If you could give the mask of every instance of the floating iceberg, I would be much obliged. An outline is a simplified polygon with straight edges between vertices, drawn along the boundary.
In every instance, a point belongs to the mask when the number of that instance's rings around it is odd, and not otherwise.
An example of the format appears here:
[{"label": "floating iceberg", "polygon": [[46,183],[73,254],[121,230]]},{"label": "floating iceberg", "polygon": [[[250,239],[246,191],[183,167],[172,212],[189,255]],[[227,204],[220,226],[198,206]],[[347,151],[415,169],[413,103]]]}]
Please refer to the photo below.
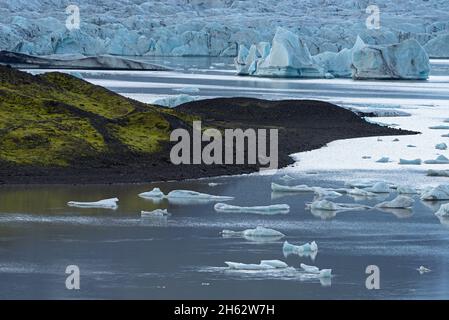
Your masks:
[{"label": "floating iceberg", "polygon": [[[272,42],[271,48],[264,44],[253,45],[249,51],[245,48],[241,49],[235,62],[239,75],[248,75],[266,77],[324,77],[325,74],[322,68],[315,64],[309,51],[307,46],[297,35],[286,29],[278,27]],[[260,50],[261,46],[265,49]]]},{"label": "floating iceberg", "polygon": [[283,269],[288,268],[287,264],[279,260],[263,260],[258,264],[249,264],[233,262],[226,262],[224,263],[228,265],[229,269],[238,270],[253,270],[255,271],[264,270]]},{"label": "floating iceberg", "polygon": [[285,236],[284,234],[276,230],[267,228],[260,226],[259,226],[254,229],[248,229],[243,231],[239,231],[223,230],[222,233],[223,236],[242,236],[246,238],[281,238]]},{"label": "floating iceberg", "polygon": [[442,130],[449,130],[449,125],[438,125],[434,126],[430,126],[429,129]]},{"label": "floating iceberg", "polygon": [[353,52],[352,59],[352,66],[353,70],[352,77],[355,79],[397,79],[420,80],[427,80],[430,70],[429,58],[423,47],[415,39],[409,39],[397,44],[389,45],[366,45]]},{"label": "floating iceberg", "polygon": [[431,58],[448,58],[449,56],[449,33],[445,33],[445,34],[438,35],[436,38],[432,39],[425,44],[424,48],[427,52]]},{"label": "floating iceberg", "polygon": [[449,177],[449,170],[435,170],[429,169],[427,172],[427,176],[433,176],[438,177],[436,176],[443,177]]},{"label": "floating iceberg", "polygon": [[423,266],[421,266],[416,270],[421,274],[428,273],[432,271],[430,269]]},{"label": "floating iceberg", "polygon": [[413,206],[414,201],[415,200],[407,196],[403,196],[401,195],[390,201],[383,202],[375,206],[381,208],[401,209],[409,208]]},{"label": "floating iceberg", "polygon": [[426,164],[449,164],[449,159],[442,155],[440,155],[434,160],[427,160],[423,162]]},{"label": "floating iceberg", "polygon": [[117,202],[120,200],[117,198],[110,198],[112,199],[99,200],[101,201],[93,202],[81,202],[71,201],[66,204],[71,207],[86,208],[94,208],[113,209],[117,209],[118,207]]},{"label": "floating iceberg", "polygon": [[234,197],[228,196],[219,196],[202,193],[196,192],[197,191],[183,190],[174,190],[169,193],[168,193],[167,197],[170,201],[178,199],[195,200],[216,202],[217,201],[229,201],[234,199]]},{"label": "floating iceberg", "polygon": [[288,186],[280,185],[272,182],[271,187],[272,191],[275,192],[295,193],[300,192],[298,193],[307,192],[313,192],[317,194],[319,198],[328,197],[338,197],[343,195],[331,189],[329,189],[318,187],[310,187],[306,185]]},{"label": "floating iceberg", "polygon": [[285,214],[289,213],[290,207],[286,204],[281,204],[265,206],[261,206],[245,207],[229,205],[222,203],[217,203],[214,207],[215,211],[225,213],[249,213],[266,215]]},{"label": "floating iceberg", "polygon": [[403,185],[402,186],[398,186],[397,189],[398,194],[418,194],[418,192],[416,188],[411,186]]},{"label": "floating iceberg", "polygon": [[275,183],[271,183],[271,190],[274,192],[285,192],[289,193],[298,192],[314,192],[314,191],[313,187],[310,187],[306,185],[288,186],[280,185]]},{"label": "floating iceberg", "polygon": [[331,201],[327,200],[317,200],[306,206],[312,210],[331,211],[341,211],[360,210],[364,210],[371,209],[371,207],[363,205],[354,204],[340,203],[335,203]]},{"label": "floating iceberg", "polygon": [[384,182],[377,182],[371,187],[366,188],[365,190],[374,193],[389,193],[391,192],[391,188],[390,185]]},{"label": "floating iceberg", "polygon": [[366,188],[374,186],[376,183],[381,182],[383,182],[378,180],[364,179],[356,179],[354,180],[353,180],[345,182],[345,186],[352,188]]},{"label": "floating iceberg", "polygon": [[449,203],[441,205],[440,209],[435,213],[436,216],[445,218],[449,218]]},{"label": "floating iceberg", "polygon": [[171,215],[172,214],[168,213],[167,209],[157,209],[153,211],[141,211],[141,217],[144,218],[154,218],[167,217]]},{"label": "floating iceberg", "polygon": [[142,198],[153,199],[161,199],[165,197],[164,193],[158,188],[154,188],[152,191],[140,193],[138,196]]},{"label": "floating iceberg", "polygon": [[176,95],[159,98],[153,99],[151,102],[151,104],[173,108],[178,106],[182,104],[198,100],[200,98],[199,97],[187,95],[185,94],[179,94],[181,95]]},{"label": "floating iceberg", "polygon": [[390,158],[388,157],[382,157],[375,162],[380,163],[386,163],[391,162]]},{"label": "floating iceberg", "polygon": [[447,150],[447,146],[446,143],[440,143],[435,145],[435,149],[442,150]]},{"label": "floating iceberg", "polygon": [[422,164],[422,160],[420,159],[410,159],[412,160],[406,159],[402,159],[402,157],[399,161],[399,164],[402,165],[420,165]]},{"label": "floating iceberg", "polygon": [[318,267],[314,266],[312,266],[301,263],[300,266],[306,273],[315,274],[319,275],[319,277],[327,278],[332,276],[332,269],[324,269],[320,270]]},{"label": "floating iceberg", "polygon": [[373,197],[377,196],[375,193],[368,191],[364,189],[355,188],[353,189],[348,189],[347,192],[348,195],[359,197]]},{"label": "floating iceberg", "polygon": [[442,184],[435,187],[426,188],[426,189],[422,191],[421,195],[421,199],[430,201],[435,200],[449,200],[449,185],[446,185]]},{"label": "floating iceberg", "polygon": [[301,245],[295,245],[291,244],[287,241],[285,241],[283,245],[283,251],[284,255],[292,254],[296,254],[301,256],[308,253],[316,252],[318,251],[318,247],[315,241]]}]

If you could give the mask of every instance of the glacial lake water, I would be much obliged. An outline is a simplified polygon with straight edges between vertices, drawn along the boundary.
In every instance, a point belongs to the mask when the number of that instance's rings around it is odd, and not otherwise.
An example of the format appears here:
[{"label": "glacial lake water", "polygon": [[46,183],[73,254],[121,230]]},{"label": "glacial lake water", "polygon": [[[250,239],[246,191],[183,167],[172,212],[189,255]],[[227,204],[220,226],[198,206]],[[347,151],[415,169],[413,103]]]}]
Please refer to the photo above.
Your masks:
[{"label": "glacial lake water", "polygon": [[[305,203],[313,200],[313,194],[276,195],[271,193],[270,182],[280,182],[279,177],[253,175],[205,180],[138,185],[50,186],[1,186],[0,191],[0,298],[60,298],[191,299],[364,299],[449,298],[449,225],[442,224],[433,214],[433,209],[417,200],[412,212],[382,212],[377,210],[344,212],[331,216],[324,216],[305,210]],[[186,189],[220,195],[228,195],[236,197],[232,204],[247,206],[285,203],[291,205],[290,213],[271,216],[240,213],[216,213],[212,203],[202,204],[171,203],[164,200],[159,203],[137,197],[140,192],[151,190],[155,185],[165,192],[176,189]],[[261,225],[284,232],[287,238],[265,242],[250,241],[242,238],[224,238],[219,234],[223,229],[242,230]],[[271,259],[281,259],[296,269],[295,271],[249,272],[226,270],[225,261],[252,263]],[[314,261],[311,257],[284,256],[282,250],[284,239],[296,245],[315,240],[320,248]],[[120,200],[118,210],[68,208],[65,203],[70,200],[89,201],[117,196]],[[301,263],[332,269],[334,275],[330,280],[305,279],[298,270]],[[65,286],[67,265],[77,265],[80,269],[80,290],[67,290]],[[367,290],[365,269],[369,264],[380,267],[380,290]],[[166,207],[172,216],[167,219],[141,219],[140,211]],[[307,175],[289,184],[323,185],[319,175]],[[393,198],[392,195],[358,202],[370,205]],[[433,272],[420,275],[416,269],[423,264]],[[354,199],[344,196],[337,201],[354,203]],[[341,183],[328,183],[325,187],[342,187]],[[207,185],[211,180],[220,184],[213,187]]]},{"label": "glacial lake water", "polygon": [[[278,176],[253,175],[202,180],[135,185],[47,186],[0,186],[0,298],[48,298],[206,299],[449,299],[449,226],[447,221],[440,221],[434,214],[442,203],[421,202],[416,196],[413,212],[353,211],[324,216],[305,210],[305,203],[313,199],[313,194],[299,194],[280,197],[271,193],[270,182],[281,182]],[[105,86],[119,93],[146,102],[155,97],[181,93],[173,89],[199,87],[198,98],[222,96],[245,96],[271,99],[300,98],[322,99],[339,104],[381,105],[388,104],[433,112],[430,117],[449,108],[449,60],[432,61],[432,77],[426,82],[394,81],[377,82],[369,81],[355,82],[348,79],[258,79],[234,76],[230,60],[198,59],[160,59],[151,61],[174,67],[170,72],[148,72],[78,71],[86,80]],[[214,203],[198,204],[155,203],[139,198],[138,194],[158,186],[165,192],[177,189],[187,189],[219,195],[236,196],[230,204],[249,206],[285,203],[291,206],[290,214],[270,216],[238,213],[216,213],[213,208]],[[289,183],[328,187],[343,187],[343,182],[355,178],[373,178],[411,184],[420,187],[426,184],[447,183],[447,178],[429,178],[422,172],[402,168],[395,171],[356,171],[320,172],[309,176],[299,168],[292,172],[298,179]],[[240,238],[223,238],[219,233],[224,229],[239,230],[254,228],[259,225],[280,230],[287,238],[266,242],[255,242]],[[297,270],[284,272],[239,272],[226,270],[225,261],[252,263],[270,259],[281,259]],[[66,207],[67,200],[92,201],[116,196],[120,199],[118,210],[80,209]],[[282,246],[284,239],[297,245],[315,240],[320,248],[316,258],[283,255]],[[331,281],[305,278],[299,270],[300,263],[334,269]],[[81,273],[81,290],[66,290],[67,265],[78,265]],[[367,290],[365,268],[373,264],[380,268],[380,290]],[[166,207],[172,216],[167,219],[141,219],[140,211]],[[358,201],[371,206],[397,196],[393,193],[387,197]],[[421,265],[431,269],[430,273],[420,274],[417,270]],[[354,199],[344,196],[334,201],[355,203]],[[211,181],[221,183],[213,188],[207,184]],[[420,123],[420,115],[410,120]]]}]

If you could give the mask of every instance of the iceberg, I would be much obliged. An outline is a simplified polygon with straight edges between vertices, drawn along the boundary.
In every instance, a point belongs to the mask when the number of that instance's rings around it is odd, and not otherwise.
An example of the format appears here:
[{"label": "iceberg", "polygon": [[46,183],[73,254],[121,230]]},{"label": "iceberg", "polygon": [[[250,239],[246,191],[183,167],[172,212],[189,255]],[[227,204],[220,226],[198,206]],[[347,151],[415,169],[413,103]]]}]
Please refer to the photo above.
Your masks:
[{"label": "iceberg", "polygon": [[435,149],[442,150],[446,150],[447,148],[447,147],[446,143],[440,143],[435,145]]},{"label": "iceberg", "polygon": [[66,204],[71,207],[86,208],[94,208],[113,209],[117,209],[118,207],[117,202],[120,200],[117,198],[110,198],[112,199],[99,200],[101,201],[93,202],[81,202],[71,201]]},{"label": "iceberg", "polygon": [[426,164],[449,164],[449,159],[442,155],[439,155],[436,159],[432,160],[427,160],[423,162]]},{"label": "iceberg", "polygon": [[192,93],[196,93],[200,92],[200,89],[197,87],[186,87],[182,88],[178,88],[172,90],[178,92],[190,94]]},{"label": "iceberg", "polygon": [[318,267],[314,266],[312,266],[301,263],[300,266],[306,273],[315,274],[319,275],[319,277],[326,278],[328,278],[332,276],[332,269],[324,269],[320,270]]},{"label": "iceberg", "polygon": [[286,182],[291,181],[296,179],[288,175],[285,175],[279,178],[280,179]]},{"label": "iceberg", "polygon": [[306,185],[288,186],[280,185],[275,183],[271,183],[271,190],[274,192],[285,192],[289,193],[298,192],[314,192],[314,191],[313,187],[310,187]]},{"label": "iceberg", "polygon": [[255,271],[264,270],[283,269],[288,268],[287,264],[279,260],[261,260],[259,264],[249,264],[233,262],[226,262],[224,263],[228,265],[229,269],[238,270],[248,270]]},{"label": "iceberg", "polygon": [[444,218],[449,218],[449,203],[441,205],[440,209],[435,213],[436,216]]},{"label": "iceberg", "polygon": [[140,193],[138,196],[142,198],[151,199],[161,199],[165,197],[164,193],[158,188],[154,188],[152,191]]},{"label": "iceberg", "polygon": [[331,201],[327,200],[317,200],[309,204],[305,207],[312,209],[310,210],[332,211],[336,211],[341,212],[339,211],[361,210],[366,210],[371,209],[371,207],[363,205],[354,204],[340,203],[335,203]]},{"label": "iceberg", "polygon": [[286,214],[290,212],[290,207],[286,204],[281,204],[265,206],[261,206],[245,207],[229,205],[222,203],[217,203],[214,207],[216,212],[227,213],[249,213],[267,215]]},{"label": "iceberg", "polygon": [[429,77],[430,67],[429,58],[423,47],[414,39],[409,39],[397,44],[387,45],[366,45],[354,51],[352,57],[352,77],[359,80],[366,79],[396,79],[419,80],[425,80]]},{"label": "iceberg", "polygon": [[418,194],[418,192],[416,188],[412,186],[402,185],[400,186],[398,186],[397,189],[398,194]]},{"label": "iceberg", "polygon": [[[324,77],[325,73],[321,67],[315,64],[307,46],[297,35],[286,29],[278,27],[274,36],[270,50],[268,55],[264,56],[268,51],[268,46],[263,44],[253,45],[247,53],[245,48],[241,49],[238,56],[235,61],[238,74],[243,75],[249,75],[263,77],[303,77],[307,78],[314,77]],[[263,47],[263,51],[257,49]]]},{"label": "iceberg", "polygon": [[402,159],[402,157],[399,161],[399,164],[402,165],[420,165],[422,164],[422,160],[420,159]]},{"label": "iceberg", "polygon": [[210,201],[229,201],[234,199],[234,197],[228,196],[219,196],[202,193],[196,192],[197,191],[183,190],[174,190],[170,192],[169,192],[167,196],[168,200],[181,199],[203,200]]},{"label": "iceberg", "polygon": [[162,106],[170,108],[174,108],[182,104],[194,101],[199,100],[199,97],[187,95],[185,94],[179,94],[181,95],[176,95],[159,98],[156,98],[151,101],[151,104]]},{"label": "iceberg", "polygon": [[434,200],[449,200],[449,185],[441,184],[436,187],[432,187],[424,189],[421,194],[421,200],[433,201]]},{"label": "iceberg", "polygon": [[449,33],[445,33],[445,34],[438,35],[436,38],[432,39],[425,44],[424,48],[428,54],[431,58],[449,58]]},{"label": "iceberg", "polygon": [[430,269],[423,266],[421,266],[416,270],[421,274],[427,273],[432,271]]},{"label": "iceberg", "polygon": [[285,241],[283,245],[283,251],[284,255],[295,254],[302,256],[302,255],[318,251],[318,247],[315,241],[301,245],[295,245],[291,244],[287,241]]},{"label": "iceberg", "polygon": [[440,130],[449,130],[449,125],[438,125],[434,126],[430,126],[429,129]]},{"label": "iceberg", "polygon": [[368,191],[364,189],[355,188],[353,189],[348,189],[347,192],[348,195],[359,197],[373,197],[377,196],[375,193]]},{"label": "iceberg", "polygon": [[449,177],[449,170],[435,170],[429,169],[427,172],[427,176],[442,177]]},{"label": "iceberg", "polygon": [[366,188],[365,190],[369,192],[376,193],[390,193],[391,189],[390,185],[384,182],[377,182],[371,187]]},{"label": "iceberg", "polygon": [[401,195],[390,201],[383,202],[375,206],[381,208],[401,209],[404,209],[412,207],[415,200],[407,196],[403,196]]},{"label": "iceberg", "polygon": [[260,226],[258,226],[254,229],[248,229],[243,231],[239,231],[223,230],[221,234],[225,237],[233,236],[242,236],[249,239],[254,238],[274,238],[279,239],[284,237],[286,236],[282,233],[276,230],[267,228]]},{"label": "iceberg", "polygon": [[388,157],[382,157],[375,162],[380,163],[386,163],[391,162],[390,158]]},{"label": "iceberg", "polygon": [[168,213],[167,209],[157,209],[153,211],[141,211],[141,217],[144,218],[154,218],[167,217],[171,215],[172,214]]},{"label": "iceberg", "polygon": [[356,179],[354,180],[353,180],[345,182],[345,186],[352,188],[366,188],[374,186],[376,183],[381,182],[383,182],[378,180],[364,179]]}]

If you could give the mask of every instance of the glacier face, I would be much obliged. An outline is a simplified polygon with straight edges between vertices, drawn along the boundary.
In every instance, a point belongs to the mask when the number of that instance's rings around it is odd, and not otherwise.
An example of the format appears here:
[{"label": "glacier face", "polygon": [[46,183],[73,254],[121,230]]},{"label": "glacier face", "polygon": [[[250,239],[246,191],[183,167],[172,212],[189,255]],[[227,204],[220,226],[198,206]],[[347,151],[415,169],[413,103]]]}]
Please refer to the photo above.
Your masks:
[{"label": "glacier face", "polygon": [[380,30],[367,29],[365,22],[369,15],[365,10],[371,3],[367,0],[277,0],[260,0],[256,1],[242,0],[80,0],[76,2],[80,9],[80,29],[69,31],[65,25],[67,15],[64,9],[73,2],[69,0],[0,0],[0,49],[38,55],[77,53],[88,55],[111,54],[115,55],[210,56],[236,56],[239,44],[249,46],[254,43],[270,42],[277,28],[282,27],[298,35],[307,46],[312,56],[328,51],[336,52],[353,47],[358,34],[366,44],[374,45],[398,43],[408,39],[414,39],[424,46],[431,57],[449,57],[446,40],[449,33],[449,2],[445,0],[420,0],[400,1],[378,0],[374,3],[380,7]]}]

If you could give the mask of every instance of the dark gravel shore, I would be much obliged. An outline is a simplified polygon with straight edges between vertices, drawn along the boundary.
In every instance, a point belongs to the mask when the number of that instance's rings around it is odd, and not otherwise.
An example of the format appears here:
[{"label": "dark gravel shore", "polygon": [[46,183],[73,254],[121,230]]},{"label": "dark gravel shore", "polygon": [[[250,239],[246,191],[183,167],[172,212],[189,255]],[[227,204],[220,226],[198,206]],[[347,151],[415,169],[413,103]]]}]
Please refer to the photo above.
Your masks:
[{"label": "dark gravel shore", "polygon": [[[319,148],[334,140],[371,136],[402,135],[417,134],[414,132],[384,127],[369,123],[352,112],[326,102],[305,100],[269,101],[246,98],[219,98],[188,103],[177,107],[182,112],[201,117],[204,127],[212,127],[220,129],[229,128],[279,129],[279,168],[293,163],[290,154]],[[144,156],[133,153],[110,155],[102,159],[85,159],[70,167],[31,167],[0,164],[0,184],[100,184],[123,183],[143,183],[155,181],[180,180],[184,179],[250,173],[259,170],[258,165],[173,165],[170,160],[170,151],[173,144],[168,142],[158,154]]]}]

